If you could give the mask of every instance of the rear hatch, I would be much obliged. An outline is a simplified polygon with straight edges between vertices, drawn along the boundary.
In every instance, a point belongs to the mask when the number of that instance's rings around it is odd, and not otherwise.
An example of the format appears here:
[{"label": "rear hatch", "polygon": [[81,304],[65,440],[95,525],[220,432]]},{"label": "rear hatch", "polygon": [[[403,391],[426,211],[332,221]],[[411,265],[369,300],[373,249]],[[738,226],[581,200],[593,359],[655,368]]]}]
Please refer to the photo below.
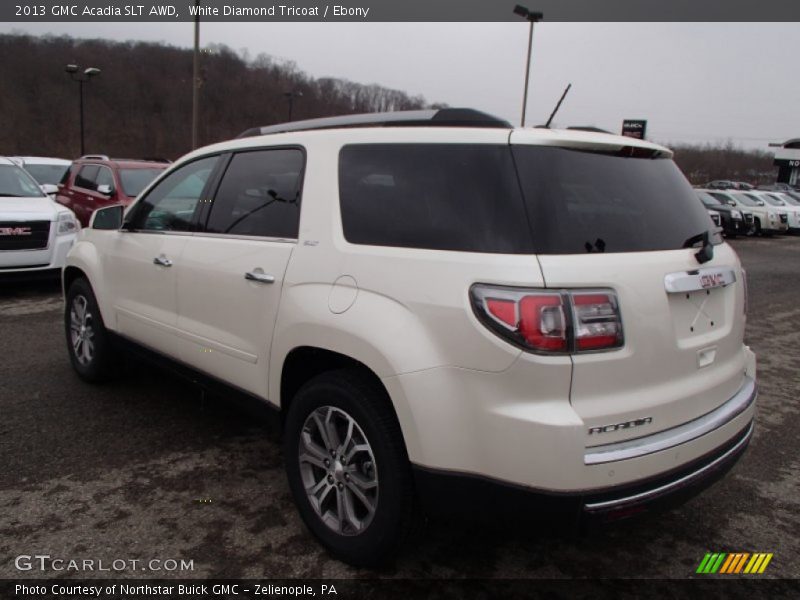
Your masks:
[{"label": "rear hatch", "polygon": [[745,363],[743,345],[744,323],[744,289],[739,261],[734,251],[720,239],[702,204],[665,150],[611,136],[571,136],[555,147],[551,137],[546,146],[535,132],[517,131],[511,134],[512,149],[521,184],[536,251],[547,288],[559,289],[603,289],[615,292],[625,341],[619,349],[572,353],[573,369],[570,402],[585,424],[587,447],[638,437],[674,427],[710,412],[734,395],[743,382]]}]

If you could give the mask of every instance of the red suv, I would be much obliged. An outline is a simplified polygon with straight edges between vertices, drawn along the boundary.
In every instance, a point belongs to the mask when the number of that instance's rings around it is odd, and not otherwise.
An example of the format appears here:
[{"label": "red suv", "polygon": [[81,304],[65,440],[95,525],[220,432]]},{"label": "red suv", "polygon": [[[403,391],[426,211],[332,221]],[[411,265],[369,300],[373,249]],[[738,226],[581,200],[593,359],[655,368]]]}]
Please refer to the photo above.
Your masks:
[{"label": "red suv", "polygon": [[112,159],[104,155],[86,155],[74,161],[58,185],[59,189],[56,200],[73,211],[83,226],[88,226],[91,216],[95,210],[113,204],[129,205],[140,192],[168,166],[169,161],[159,160]]}]

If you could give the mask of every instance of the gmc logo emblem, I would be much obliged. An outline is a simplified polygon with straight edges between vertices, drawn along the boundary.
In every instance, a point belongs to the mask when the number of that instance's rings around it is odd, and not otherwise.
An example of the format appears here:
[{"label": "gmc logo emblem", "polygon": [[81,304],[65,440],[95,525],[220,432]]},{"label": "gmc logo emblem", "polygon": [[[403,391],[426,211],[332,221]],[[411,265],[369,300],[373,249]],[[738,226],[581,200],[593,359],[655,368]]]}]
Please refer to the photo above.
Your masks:
[{"label": "gmc logo emblem", "polygon": [[589,435],[607,433],[641,426],[652,423],[652,417],[647,417],[625,422],[590,428],[589,431]]},{"label": "gmc logo emblem", "polygon": [[31,235],[32,231],[30,227],[0,227],[0,235],[7,236],[24,236]]}]

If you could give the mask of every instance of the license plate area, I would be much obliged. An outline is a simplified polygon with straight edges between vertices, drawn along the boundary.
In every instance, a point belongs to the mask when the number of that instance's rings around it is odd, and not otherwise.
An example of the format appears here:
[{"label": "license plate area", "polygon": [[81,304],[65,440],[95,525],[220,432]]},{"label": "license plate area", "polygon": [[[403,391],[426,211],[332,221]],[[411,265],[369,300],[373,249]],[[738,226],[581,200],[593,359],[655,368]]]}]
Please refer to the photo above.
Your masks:
[{"label": "license plate area", "polygon": [[726,328],[725,317],[726,313],[725,304],[727,294],[730,290],[720,287],[669,294],[669,302],[676,334],[676,338],[680,341],[718,332],[722,335]]}]

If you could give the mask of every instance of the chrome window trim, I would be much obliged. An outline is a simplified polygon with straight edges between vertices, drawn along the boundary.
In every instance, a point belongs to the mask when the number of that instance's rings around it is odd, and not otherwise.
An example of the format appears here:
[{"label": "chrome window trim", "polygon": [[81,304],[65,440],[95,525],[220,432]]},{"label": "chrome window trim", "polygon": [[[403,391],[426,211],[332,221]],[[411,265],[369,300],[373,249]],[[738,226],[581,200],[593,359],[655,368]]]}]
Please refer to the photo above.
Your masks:
[{"label": "chrome window trim", "polygon": [[200,231],[198,232],[193,232],[193,235],[197,237],[202,237],[226,239],[234,239],[256,241],[261,241],[287,243],[298,244],[298,238],[286,238],[263,236],[244,235],[238,234],[216,233]]},{"label": "chrome window trim", "polygon": [[597,446],[588,447],[584,456],[584,464],[594,465],[635,458],[669,449],[698,438],[722,427],[744,412],[757,400],[757,387],[754,378],[745,376],[745,381],[737,393],[720,407],[688,423],[651,435],[630,440]]}]

